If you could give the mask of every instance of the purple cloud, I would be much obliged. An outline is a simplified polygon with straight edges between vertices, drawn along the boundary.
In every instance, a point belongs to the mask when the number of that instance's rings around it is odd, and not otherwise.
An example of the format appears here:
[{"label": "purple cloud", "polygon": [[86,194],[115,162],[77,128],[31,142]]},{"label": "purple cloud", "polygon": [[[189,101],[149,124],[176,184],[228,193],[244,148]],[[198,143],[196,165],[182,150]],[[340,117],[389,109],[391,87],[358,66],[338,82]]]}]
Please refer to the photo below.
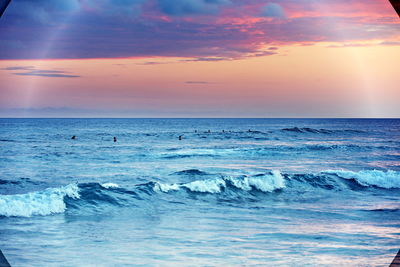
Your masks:
[{"label": "purple cloud", "polygon": [[45,70],[37,69],[33,66],[11,66],[13,67],[8,67],[1,69],[0,70],[15,71],[23,71],[21,72],[14,72],[12,73],[13,75],[26,76],[50,77],[53,78],[77,78],[82,76],[71,74],[69,74],[69,72],[58,70]]},{"label": "purple cloud", "polygon": [[[0,23],[1,38],[0,47],[0,59],[90,58],[137,57],[151,57],[164,56],[193,58],[197,61],[215,61],[236,59],[253,56],[264,56],[279,53],[272,49],[264,51],[268,45],[275,47],[280,44],[315,43],[323,41],[330,42],[347,42],[377,40],[384,42],[392,42],[399,37],[400,27],[395,14],[381,12],[385,9],[384,2],[369,0],[364,1],[348,0],[321,0],[317,6],[312,1],[302,0],[294,2],[290,0],[282,0],[272,3],[266,0],[100,0],[20,0],[13,2]],[[331,14],[319,13],[318,6],[340,10]],[[361,6],[365,9],[363,15],[350,13],[356,12]],[[352,5],[358,6],[354,10],[350,10]],[[346,13],[340,15],[345,6]],[[369,17],[367,11],[375,15]]]},{"label": "purple cloud", "polygon": [[286,16],[284,10],[279,4],[273,3],[269,3],[263,7],[261,12],[261,16],[267,17],[278,18],[286,18]]},{"label": "purple cloud", "polygon": [[177,16],[182,16],[204,14],[217,14],[221,5],[231,4],[229,0],[157,0],[159,6],[162,12],[168,15]]}]

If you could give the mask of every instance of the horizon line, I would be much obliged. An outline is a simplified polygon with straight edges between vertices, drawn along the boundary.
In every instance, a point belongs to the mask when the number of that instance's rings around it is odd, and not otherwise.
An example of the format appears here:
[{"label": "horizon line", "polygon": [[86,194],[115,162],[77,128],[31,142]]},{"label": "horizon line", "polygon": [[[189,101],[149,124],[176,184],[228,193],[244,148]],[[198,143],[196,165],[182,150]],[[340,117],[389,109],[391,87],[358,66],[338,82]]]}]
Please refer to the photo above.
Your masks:
[{"label": "horizon line", "polygon": [[400,117],[0,117],[0,119],[368,119],[400,119]]}]

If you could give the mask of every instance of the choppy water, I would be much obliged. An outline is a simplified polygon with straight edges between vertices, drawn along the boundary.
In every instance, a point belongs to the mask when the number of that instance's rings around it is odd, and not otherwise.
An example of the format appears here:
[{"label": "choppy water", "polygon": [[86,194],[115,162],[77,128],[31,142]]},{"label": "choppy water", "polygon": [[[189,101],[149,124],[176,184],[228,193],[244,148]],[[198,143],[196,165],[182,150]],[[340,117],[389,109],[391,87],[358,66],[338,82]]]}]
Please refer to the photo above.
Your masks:
[{"label": "choppy water", "polygon": [[[400,120],[246,119],[0,119],[0,247],[13,266],[123,266],[128,265],[179,266],[387,266],[400,247]],[[114,135],[119,141],[113,143]]]}]

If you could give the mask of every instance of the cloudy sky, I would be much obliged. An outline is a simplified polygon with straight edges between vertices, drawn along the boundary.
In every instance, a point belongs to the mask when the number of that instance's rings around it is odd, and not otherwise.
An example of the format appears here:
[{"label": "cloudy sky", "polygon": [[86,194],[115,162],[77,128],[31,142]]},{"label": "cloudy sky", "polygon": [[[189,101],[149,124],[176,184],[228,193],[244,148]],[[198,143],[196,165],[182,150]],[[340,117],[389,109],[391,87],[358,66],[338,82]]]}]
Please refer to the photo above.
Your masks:
[{"label": "cloudy sky", "polygon": [[0,116],[125,117],[399,117],[400,81],[398,70],[400,66],[400,20],[388,0],[115,0],[14,0],[0,20]]}]

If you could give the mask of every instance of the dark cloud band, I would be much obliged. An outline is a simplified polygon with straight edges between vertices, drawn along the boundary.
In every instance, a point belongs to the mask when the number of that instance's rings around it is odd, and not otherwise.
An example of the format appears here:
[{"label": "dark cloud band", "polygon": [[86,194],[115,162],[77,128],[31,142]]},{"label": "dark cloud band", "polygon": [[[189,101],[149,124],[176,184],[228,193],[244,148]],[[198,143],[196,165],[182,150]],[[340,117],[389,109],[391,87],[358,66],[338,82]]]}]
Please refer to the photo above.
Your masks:
[{"label": "dark cloud band", "polygon": [[12,74],[22,76],[36,76],[41,77],[60,78],[77,78],[82,76],[71,74],[68,72],[60,70],[45,70],[37,69],[33,66],[10,66],[12,67],[7,67],[0,70],[13,71],[20,71],[18,72],[12,72]]},{"label": "dark cloud band", "polygon": [[[265,47],[286,44],[329,42],[349,42],[379,40],[395,43],[400,37],[400,28],[397,17],[380,11],[391,7],[389,2],[370,0],[362,1],[362,7],[376,16],[362,15],[349,11],[340,16],[340,11],[331,14],[319,14],[318,6],[341,10],[348,9],[353,5],[360,7],[361,0],[320,0],[316,6],[315,1],[303,0],[296,1],[282,0],[273,2],[266,0],[81,0],[20,0],[12,2],[0,25],[1,38],[0,47],[0,59],[55,59],[141,57],[163,56],[192,58],[196,61],[214,61],[238,59],[251,56],[265,56],[279,53],[273,50],[265,51]],[[296,10],[296,16],[290,15]]]}]

